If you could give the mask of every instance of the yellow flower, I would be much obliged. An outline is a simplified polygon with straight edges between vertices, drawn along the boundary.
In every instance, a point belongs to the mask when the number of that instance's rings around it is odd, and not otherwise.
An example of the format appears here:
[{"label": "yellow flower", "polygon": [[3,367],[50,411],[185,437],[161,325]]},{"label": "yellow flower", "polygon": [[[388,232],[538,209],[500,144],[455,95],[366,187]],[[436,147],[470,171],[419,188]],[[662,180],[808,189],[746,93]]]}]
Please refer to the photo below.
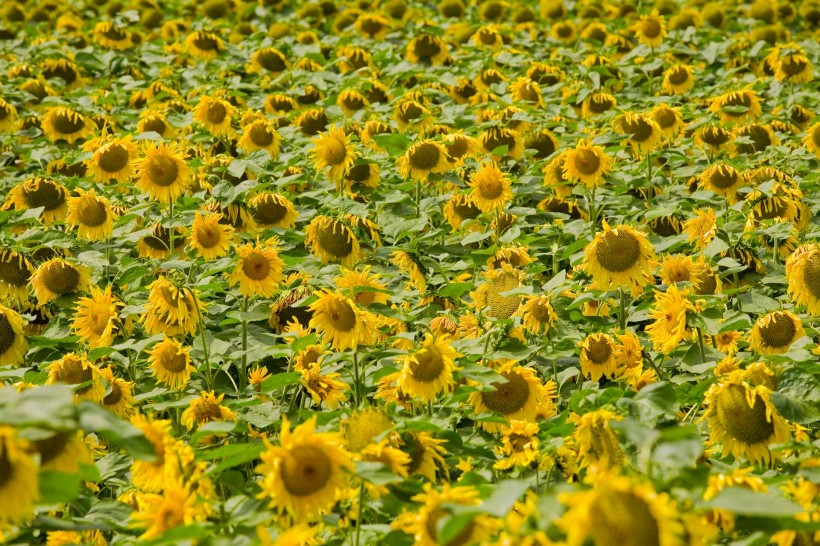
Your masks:
[{"label": "yellow flower", "polygon": [[502,438],[502,443],[494,448],[497,454],[506,457],[494,463],[494,468],[501,470],[508,470],[515,467],[528,467],[540,458],[538,433],[540,428],[537,423],[513,420],[501,430]]},{"label": "yellow flower", "polygon": [[679,512],[672,500],[665,494],[656,492],[650,484],[640,483],[631,478],[603,473],[595,477],[594,486],[591,490],[559,494],[559,501],[569,508],[558,521],[558,525],[567,533],[567,546],[581,546],[589,537],[596,546],[636,546],[650,544],[661,546],[684,546],[683,527],[678,519]]},{"label": "yellow flower", "polygon": [[393,427],[393,423],[383,408],[375,407],[369,407],[355,410],[346,418],[341,421],[340,426],[347,449],[355,453],[362,451],[366,446],[371,444],[378,437]]},{"label": "yellow flower", "polygon": [[749,333],[747,340],[751,350],[761,354],[781,354],[787,352],[790,346],[797,340],[806,335],[802,322],[799,317],[789,311],[774,311],[763,316],[758,319]]},{"label": "yellow flower", "polygon": [[737,191],[743,184],[744,180],[740,172],[730,165],[722,164],[715,164],[710,167],[701,173],[698,178],[701,185],[705,188],[725,197],[730,204],[738,203]]},{"label": "yellow flower", "polygon": [[409,476],[420,475],[433,482],[437,482],[437,469],[441,469],[444,474],[448,476],[447,464],[444,459],[446,452],[442,445],[446,441],[433,438],[429,432],[418,431],[391,435],[391,443],[409,455],[411,460],[408,471]]},{"label": "yellow flower", "polygon": [[342,221],[326,216],[319,215],[313,218],[306,229],[305,244],[310,246],[311,252],[323,262],[338,262],[347,267],[353,267],[362,257],[362,253],[358,239],[351,229]]},{"label": "yellow flower", "polygon": [[263,47],[253,53],[252,60],[253,69],[258,72],[267,71],[273,74],[278,74],[289,69],[291,64],[283,53],[274,47]]},{"label": "yellow flower", "polygon": [[53,258],[40,265],[30,279],[30,283],[40,305],[54,300],[63,295],[88,290],[90,273],[87,267],[73,264],[61,258]]},{"label": "yellow flower", "polygon": [[94,38],[97,43],[104,48],[118,51],[122,51],[130,48],[134,46],[130,32],[117,27],[109,21],[99,21],[94,28]]},{"label": "yellow flower", "polygon": [[397,250],[391,256],[391,261],[399,267],[400,271],[410,277],[409,285],[413,287],[421,293],[426,292],[426,280],[424,272],[417,258],[413,255],[405,251]]},{"label": "yellow flower", "polygon": [[709,444],[722,444],[723,453],[755,462],[771,462],[773,455],[769,450],[769,446],[774,443],[783,443],[789,440],[790,432],[787,422],[777,411],[770,400],[771,389],[764,385],[751,386],[747,381],[747,373],[743,370],[737,370],[720,377],[718,382],[711,386],[705,395],[704,404],[707,408],[701,420],[708,420],[710,434]]},{"label": "yellow flower", "polygon": [[190,247],[196,251],[201,257],[207,260],[213,260],[227,255],[235,231],[233,227],[221,222],[223,215],[219,213],[212,213],[205,215],[196,212],[189,242]]},{"label": "yellow flower", "polygon": [[558,318],[548,296],[536,296],[532,295],[530,296],[524,296],[518,312],[521,316],[522,325],[526,331],[532,334],[539,335],[545,334],[551,331],[557,322]]},{"label": "yellow flower", "polygon": [[695,247],[699,250],[705,249],[715,237],[717,228],[716,221],[716,217],[713,209],[710,208],[704,211],[699,209],[695,210],[696,217],[685,221],[683,226],[690,243],[694,243]]},{"label": "yellow flower", "polygon": [[96,127],[95,123],[85,116],[69,108],[63,107],[51,107],[46,112],[42,119],[41,127],[45,136],[53,142],[64,141],[71,144],[79,140],[84,140]]},{"label": "yellow flower", "polygon": [[820,244],[813,243],[804,245],[795,250],[786,260],[786,275],[788,282],[788,293],[797,304],[807,308],[807,313],[813,316],[820,316]]},{"label": "yellow flower", "polygon": [[34,268],[29,260],[23,254],[7,248],[0,248],[0,301],[15,304],[22,304],[28,301],[29,297],[29,291],[28,286],[31,275],[34,273]]},{"label": "yellow flower", "polygon": [[328,409],[333,410],[337,409],[340,403],[348,399],[345,393],[349,388],[347,384],[339,380],[340,374],[336,372],[322,374],[320,362],[314,362],[309,364],[303,364],[298,368],[302,375],[300,382],[316,404],[320,404],[324,402]]},{"label": "yellow flower", "polygon": [[674,95],[684,95],[694,87],[695,81],[691,67],[687,65],[677,64],[665,70],[663,77],[662,89],[669,94]]},{"label": "yellow flower", "polygon": [[505,127],[493,126],[483,131],[480,136],[479,140],[484,152],[490,155],[492,161],[500,161],[505,155],[517,160],[522,158],[525,150],[524,144],[518,133],[511,129]]},{"label": "yellow flower", "polygon": [[286,229],[292,229],[295,225],[298,214],[295,210],[293,203],[282,195],[270,193],[262,193],[248,200],[248,204],[252,211],[254,219],[259,226],[267,228],[270,227],[278,227]]},{"label": "yellow flower", "polygon": [[94,152],[92,157],[85,162],[89,174],[99,183],[108,184],[113,180],[118,183],[128,182],[133,176],[135,172],[135,159],[137,152],[137,148],[130,135],[123,138],[115,138],[108,141],[103,144],[98,141],[89,141],[84,146],[85,150]]},{"label": "yellow flower", "polygon": [[315,519],[331,508],[348,484],[347,472],[354,470],[350,455],[343,447],[341,435],[337,433],[315,433],[316,416],[291,430],[291,422],[284,416],[278,446],[272,445],[267,439],[263,439],[266,449],[261,455],[262,462],[255,471],[262,475],[260,498],[269,499],[268,507],[289,515],[295,523]]},{"label": "yellow flower", "polygon": [[311,152],[316,170],[322,170],[329,166],[328,179],[339,184],[344,175],[348,173],[358,156],[357,152],[343,128],[336,126],[331,126],[327,132],[312,140],[314,147]]},{"label": "yellow flower", "polygon": [[281,138],[272,123],[263,119],[259,119],[247,125],[243,126],[243,135],[238,141],[237,146],[248,154],[256,150],[266,150],[271,158],[275,158],[279,153],[281,142]]},{"label": "yellow flower", "polygon": [[581,415],[572,415],[569,420],[575,424],[575,431],[573,436],[578,448],[578,461],[581,468],[592,467],[596,470],[601,470],[617,467],[624,463],[625,457],[619,443],[618,438],[610,426],[610,422],[622,420],[622,416],[605,409],[600,409]]},{"label": "yellow flower", "polygon": [[[131,420],[131,424],[142,432],[153,447],[155,457],[154,461],[135,460],[130,467],[133,485],[147,492],[157,492],[162,491],[166,484],[166,459],[172,460],[174,445],[174,439],[170,436],[171,426],[171,420],[158,420],[137,413]],[[171,470],[178,470],[171,466]]]},{"label": "yellow flower", "polygon": [[118,308],[124,305],[117,297],[112,295],[111,285],[104,290],[91,286],[90,297],[84,297],[78,300],[75,310],[75,317],[72,327],[81,338],[83,342],[88,344],[91,348],[107,347],[111,345],[116,334],[122,326],[118,313]]},{"label": "yellow flower", "polygon": [[335,285],[347,294],[356,304],[367,307],[375,303],[384,305],[388,303],[388,297],[386,285],[379,281],[381,276],[377,274],[371,274],[370,270],[370,266],[365,266],[360,272],[342,267],[341,270],[342,276],[335,279]]},{"label": "yellow flower", "polygon": [[660,128],[664,136],[671,138],[677,137],[684,125],[679,109],[671,107],[665,104],[661,103],[652,110],[650,114],[652,120],[656,122]]},{"label": "yellow flower", "polygon": [[450,344],[447,336],[437,337],[426,333],[420,349],[404,357],[401,373],[398,383],[398,387],[401,392],[412,397],[420,398],[424,401],[432,401],[443,392],[450,392],[455,384],[452,372],[456,369],[454,360],[461,356]]},{"label": "yellow flower", "polygon": [[213,98],[207,95],[202,95],[194,112],[194,119],[213,135],[218,136],[230,136],[233,132],[231,125],[232,119],[234,112],[234,108],[228,101],[217,98]]},{"label": "yellow flower", "polygon": [[646,285],[650,261],[655,257],[654,249],[644,233],[626,225],[619,225],[613,230],[605,220],[603,223],[604,231],[597,233],[593,241],[584,250],[584,263],[599,289],[608,290],[614,287],[630,289],[633,295],[641,293]]},{"label": "yellow flower", "polygon": [[763,113],[759,100],[755,91],[746,89],[748,90],[732,91],[722,95],[715,97],[710,100],[710,111],[718,113],[724,122],[740,122],[744,120],[750,121],[759,117]]},{"label": "yellow flower", "polygon": [[580,345],[581,350],[580,355],[581,371],[584,376],[593,381],[598,381],[602,376],[607,376],[611,377],[615,374],[618,364],[616,344],[609,334],[595,333],[587,336]]},{"label": "yellow flower", "polygon": [[488,315],[493,318],[500,319],[505,319],[510,317],[518,311],[523,296],[517,295],[502,295],[508,291],[522,287],[525,275],[523,271],[513,267],[509,264],[503,263],[500,268],[490,270],[483,273],[486,282],[480,284],[475,291],[469,293],[473,300],[476,311],[489,307]]},{"label": "yellow flower", "polygon": [[432,173],[440,174],[445,172],[452,167],[447,150],[443,144],[429,139],[414,143],[409,147],[405,154],[397,160],[398,171],[402,177],[420,181],[426,181]]},{"label": "yellow flower", "polygon": [[168,531],[184,525],[188,525],[199,519],[205,518],[195,518],[195,505],[197,501],[197,495],[179,481],[164,484],[163,494],[141,493],[137,494],[139,510],[132,512],[132,527],[146,530],[138,539],[145,541],[161,537]]},{"label": "yellow flower", "polygon": [[354,349],[360,344],[370,344],[375,328],[375,318],[372,314],[362,310],[350,299],[342,295],[334,293],[324,288],[317,292],[318,299],[309,306],[313,316],[310,321],[310,326],[320,332],[335,350]]},{"label": "yellow flower", "polygon": [[494,162],[488,162],[481,165],[478,171],[474,172],[470,178],[470,186],[472,190],[470,196],[474,204],[483,212],[489,212],[497,210],[503,210],[513,197],[510,180],[508,176],[500,170]]},{"label": "yellow flower", "polygon": [[432,65],[439,65],[444,63],[448,56],[449,49],[446,43],[436,36],[426,33],[422,33],[417,35],[408,43],[405,54],[408,61],[415,63],[428,63]]},{"label": "yellow flower", "polygon": [[157,145],[153,142],[149,142],[146,149],[144,158],[136,162],[137,177],[136,187],[141,191],[149,194],[150,198],[163,203],[173,202],[187,189],[191,179],[191,171],[185,161],[185,155],[181,151],[178,145],[164,143]]},{"label": "yellow flower", "polygon": [[574,149],[567,151],[563,158],[563,169],[562,174],[565,179],[578,181],[590,188],[601,186],[605,183],[604,176],[611,170],[613,163],[612,158],[606,154],[602,148],[593,144],[590,140],[581,140]]},{"label": "yellow flower", "polygon": [[659,125],[650,117],[640,114],[630,113],[626,113],[615,119],[613,126],[619,132],[628,136],[626,141],[630,146],[635,154],[639,156],[652,152],[660,140],[662,135],[662,131]]},{"label": "yellow flower", "polygon": [[666,23],[665,18],[660,15],[657,9],[652,11],[650,15],[641,15],[638,21],[629,28],[635,32],[635,37],[640,43],[652,48],[661,45],[666,34]]},{"label": "yellow flower", "polygon": [[165,337],[162,341],[158,342],[152,349],[148,351],[150,367],[159,383],[177,390],[183,390],[190,378],[191,374],[195,369],[192,363],[188,348],[183,346],[180,342],[172,338]]},{"label": "yellow flower", "polygon": [[[517,365],[514,361],[509,361],[503,364],[496,370],[507,382],[494,381],[490,383],[491,390],[483,390],[470,393],[469,402],[476,414],[488,411],[499,413],[509,422],[513,420],[533,421],[541,400],[545,395],[544,388],[533,369]],[[490,433],[498,432],[503,425],[495,422],[483,421],[480,426]]]},{"label": "yellow flower", "polygon": [[803,140],[803,146],[809,151],[815,154],[816,157],[820,158],[820,122],[817,122],[807,129],[806,135]]},{"label": "yellow flower", "polygon": [[231,421],[236,418],[236,413],[221,404],[225,394],[215,395],[213,391],[210,392],[202,391],[200,397],[192,401],[187,409],[182,413],[181,422],[190,430],[196,425],[202,425],[215,420],[224,420]]},{"label": "yellow flower", "polygon": [[175,285],[164,276],[160,276],[156,281],[148,285],[149,293],[148,301],[145,306],[146,312],[142,317],[142,321],[147,331],[152,335],[162,333],[170,336],[187,335],[192,335],[196,332],[199,314],[205,314],[205,305],[199,299],[197,291],[186,288],[180,288]]},{"label": "yellow flower", "polygon": [[94,188],[87,192],[78,188],[78,196],[69,198],[68,203],[68,211],[66,223],[73,226],[78,226],[78,238],[93,241],[103,240],[111,236],[114,221],[119,215],[112,209],[108,199],[97,195]]},{"label": "yellow flower", "polygon": [[224,51],[225,47],[223,42],[216,33],[204,30],[199,30],[191,33],[185,40],[185,45],[188,52],[193,56],[206,61],[216,59],[221,51]]},{"label": "yellow flower", "polygon": [[113,373],[113,371],[110,366],[100,369],[100,374],[107,387],[107,392],[102,401],[102,406],[122,418],[128,418],[135,413],[133,394],[131,394],[135,383],[116,377]]},{"label": "yellow flower", "polygon": [[247,244],[239,247],[235,250],[239,257],[236,267],[228,279],[230,286],[239,285],[239,293],[246,297],[256,295],[264,297],[270,297],[284,277],[283,273],[284,261],[278,256],[278,248],[270,245],[257,245]]},{"label": "yellow flower", "polygon": [[28,342],[25,336],[25,331],[22,319],[17,312],[0,304],[0,366],[4,366],[11,365],[15,366],[20,365],[23,361],[28,348]]},{"label": "yellow flower", "polygon": [[23,521],[33,514],[35,505],[39,498],[39,486],[37,466],[29,451],[28,445],[18,438],[15,428],[7,426],[0,426],[0,467],[2,471],[0,483],[0,526],[14,525]]},{"label": "yellow flower", "polygon": [[675,285],[670,285],[664,293],[656,292],[655,305],[648,315],[655,321],[645,329],[653,342],[655,350],[668,354],[676,349],[681,341],[691,339],[695,333],[687,328],[686,319],[686,313],[695,311],[695,307],[688,298],[690,292],[688,288],[682,291]]},{"label": "yellow flower", "polygon": [[104,397],[106,389],[102,382],[98,367],[90,363],[85,357],[72,353],[68,353],[58,360],[49,365],[46,385],[61,383],[71,385],[83,385],[74,389],[74,397],[78,400],[89,400],[100,404]]},{"label": "yellow flower", "polygon": [[735,354],[738,350],[738,340],[742,338],[742,333],[738,331],[726,331],[712,336],[713,345],[720,351],[725,354],[730,356]]},{"label": "yellow flower", "polygon": [[17,110],[14,106],[0,97],[0,132],[8,133],[16,131],[17,127]]},{"label": "yellow flower", "polygon": [[4,209],[13,206],[15,210],[25,210],[43,207],[40,218],[44,224],[49,225],[56,221],[65,219],[68,209],[68,192],[64,186],[49,178],[34,177],[28,179],[10,190]]}]

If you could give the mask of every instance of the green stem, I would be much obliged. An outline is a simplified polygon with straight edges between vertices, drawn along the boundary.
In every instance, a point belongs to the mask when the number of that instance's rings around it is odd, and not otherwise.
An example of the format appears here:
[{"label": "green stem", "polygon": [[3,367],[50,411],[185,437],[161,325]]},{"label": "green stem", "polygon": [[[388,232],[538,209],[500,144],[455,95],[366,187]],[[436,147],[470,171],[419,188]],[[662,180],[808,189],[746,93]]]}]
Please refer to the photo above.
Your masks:
[{"label": "green stem", "polygon": [[626,300],[625,293],[623,287],[619,287],[620,297],[620,311],[619,315],[620,329],[625,331],[627,319],[626,312]]},{"label": "green stem", "polygon": [[420,210],[421,208],[420,202],[421,198],[421,182],[418,178],[415,183],[415,193],[416,215],[417,218],[421,216]]},{"label": "green stem", "polygon": [[362,523],[363,510],[364,496],[364,481],[362,480],[360,485],[359,494],[359,502],[357,518],[356,526],[355,541],[355,546],[360,546],[360,535]]},{"label": "green stem", "polygon": [[702,364],[706,362],[704,342],[703,334],[701,328],[697,327],[699,328],[696,328],[698,336],[698,339],[700,350]]},{"label": "green stem", "polygon": [[192,294],[197,316],[197,321],[200,334],[201,342],[205,360],[206,384],[208,392],[213,390],[213,382],[208,347],[205,335],[205,329],[203,317],[196,296]]},{"label": "green stem", "polygon": [[242,309],[243,314],[242,321],[242,347],[241,368],[239,371],[240,376],[239,380],[240,388],[240,392],[244,392],[247,378],[247,358],[248,336],[248,322],[247,318],[248,302],[248,296],[243,296]]},{"label": "green stem", "polygon": [[595,206],[596,191],[597,187],[593,187],[590,191],[587,196],[588,203],[587,204],[591,227],[591,231],[593,236],[595,235],[597,228],[597,222],[600,210]]},{"label": "green stem", "polygon": [[[169,252],[172,256],[174,252],[174,231],[173,227],[169,226],[168,228],[169,238]],[[169,221],[173,221],[173,201],[169,201]]]},{"label": "green stem", "polygon": [[647,160],[646,164],[647,168],[647,188],[648,190],[652,183],[651,162],[651,152],[647,152]]},{"label": "green stem", "polygon": [[358,359],[358,350],[354,349],[353,357],[354,369],[354,404],[357,409],[360,405],[360,401],[361,397],[360,392],[360,381]]}]

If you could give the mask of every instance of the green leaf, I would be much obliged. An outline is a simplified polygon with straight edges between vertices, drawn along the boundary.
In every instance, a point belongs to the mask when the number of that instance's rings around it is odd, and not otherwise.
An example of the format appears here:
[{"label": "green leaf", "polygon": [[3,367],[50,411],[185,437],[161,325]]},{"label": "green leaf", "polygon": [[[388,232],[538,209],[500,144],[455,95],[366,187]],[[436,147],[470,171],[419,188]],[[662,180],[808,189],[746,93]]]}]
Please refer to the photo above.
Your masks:
[{"label": "green leaf", "polygon": [[64,504],[72,501],[80,495],[83,477],[81,473],[67,473],[55,471],[41,471],[39,478],[40,503],[45,504]]},{"label": "green leaf", "polygon": [[[243,448],[223,456],[211,458],[205,460],[215,460],[218,458],[223,458],[217,465],[209,469],[206,473],[207,476],[214,476],[219,474],[223,471],[258,459],[260,454],[265,450],[264,444],[260,442],[252,444],[234,444]],[[232,446],[224,446],[227,447],[234,447]]]},{"label": "green leaf", "polygon": [[268,393],[290,385],[298,384],[302,376],[301,372],[281,372],[283,373],[278,373],[271,376],[262,383],[261,388],[262,392]]},{"label": "green leaf", "polygon": [[476,286],[472,283],[449,283],[443,288],[438,292],[439,296],[453,298],[457,298],[470,291]]},{"label": "green leaf", "polygon": [[82,401],[77,405],[80,427],[87,432],[93,432],[120,446],[136,459],[147,460],[155,460],[156,456],[154,448],[141,431],[126,421],[121,419],[111,412],[90,401]]},{"label": "green leaf", "polygon": [[701,506],[708,508],[727,510],[738,515],[772,517],[793,516],[802,511],[800,506],[782,497],[770,494],[755,492],[749,489],[740,487],[730,487],[720,492],[716,497]]},{"label": "green leaf", "polygon": [[770,396],[771,401],[780,414],[788,420],[803,425],[810,424],[820,420],[820,410],[799,399],[790,397],[780,392],[772,392]]},{"label": "green leaf", "polygon": [[67,385],[50,385],[33,389],[29,389],[19,393],[13,388],[0,389],[0,423],[19,427],[30,426],[37,426],[51,430],[76,428],[76,418],[72,387]]},{"label": "green leaf", "polygon": [[529,482],[522,480],[505,480],[497,483],[492,486],[492,492],[484,501],[481,507],[483,512],[500,518],[505,516],[512,508],[515,502],[519,500],[529,487]]}]

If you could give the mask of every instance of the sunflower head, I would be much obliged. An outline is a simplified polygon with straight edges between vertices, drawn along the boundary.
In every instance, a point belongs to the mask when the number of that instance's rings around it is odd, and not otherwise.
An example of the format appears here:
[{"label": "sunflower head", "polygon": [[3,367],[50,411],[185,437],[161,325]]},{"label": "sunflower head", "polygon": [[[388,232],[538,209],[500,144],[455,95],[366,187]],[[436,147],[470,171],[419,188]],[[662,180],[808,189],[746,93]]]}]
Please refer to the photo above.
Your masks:
[{"label": "sunflower head", "polygon": [[310,246],[312,252],[323,262],[338,262],[350,268],[361,259],[361,251],[358,239],[349,227],[339,220],[326,216],[317,216],[310,223],[306,229],[305,243]]},{"label": "sunflower head", "polygon": [[625,225],[620,225],[613,229],[604,222],[604,231],[597,233],[594,240],[586,247],[584,262],[599,288],[608,289],[613,286],[630,289],[633,294],[640,293],[647,283],[646,276],[650,260],[654,259],[654,249],[645,234]]},{"label": "sunflower head", "polygon": [[578,181],[590,188],[603,185],[605,175],[611,170],[613,163],[612,158],[606,154],[602,148],[595,145],[589,140],[581,140],[574,149],[568,151],[563,157],[562,175],[565,179]]},{"label": "sunflower head", "polygon": [[446,172],[452,165],[446,148],[441,143],[428,139],[416,143],[411,146],[403,156],[399,158],[398,163],[399,173],[406,178],[411,178],[415,180],[426,181],[431,174]]},{"label": "sunflower head", "polygon": [[510,178],[500,170],[495,162],[488,162],[481,165],[480,169],[471,175],[470,184],[472,191],[470,195],[473,202],[482,212],[489,212],[497,210],[503,210],[513,197]]},{"label": "sunflower head", "polygon": [[794,314],[789,311],[774,311],[758,319],[749,334],[748,339],[750,348],[761,354],[778,354],[785,353],[794,342],[805,335],[805,331],[802,325],[802,321]]},{"label": "sunflower head", "polygon": [[146,149],[144,158],[137,163],[137,187],[153,199],[163,203],[173,202],[187,189],[191,179],[191,171],[186,162],[186,157],[183,151],[175,144],[156,144],[151,141]]}]

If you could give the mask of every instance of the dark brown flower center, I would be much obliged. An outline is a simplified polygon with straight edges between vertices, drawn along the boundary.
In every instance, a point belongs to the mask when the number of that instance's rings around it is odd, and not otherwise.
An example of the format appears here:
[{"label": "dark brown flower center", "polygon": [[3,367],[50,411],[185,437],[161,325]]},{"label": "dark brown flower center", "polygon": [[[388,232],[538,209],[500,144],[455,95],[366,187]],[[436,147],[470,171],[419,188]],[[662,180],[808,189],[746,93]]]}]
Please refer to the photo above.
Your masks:
[{"label": "dark brown flower center", "polygon": [[93,228],[101,225],[105,223],[108,217],[107,210],[104,203],[98,199],[86,196],[80,199],[77,210],[79,221],[82,225]]},{"label": "dark brown flower center", "polygon": [[409,163],[413,168],[421,170],[430,170],[434,168],[439,161],[441,154],[439,149],[434,143],[422,143],[419,145],[414,147],[409,154]]},{"label": "dark brown flower center", "polygon": [[718,396],[716,402],[717,416],[721,425],[728,435],[737,441],[749,445],[753,445],[767,442],[774,432],[774,424],[766,419],[766,406],[763,399],[757,393],[754,398],[754,406],[750,407],[745,388],[740,385],[732,384],[727,386]]},{"label": "dark brown flower center", "polygon": [[207,109],[206,113],[206,117],[209,122],[215,125],[217,125],[223,122],[227,114],[227,109],[220,101],[215,101],[210,103]]},{"label": "dark brown flower center", "polygon": [[65,202],[65,190],[58,184],[52,180],[44,179],[34,179],[26,182],[23,186],[22,191],[23,199],[28,207],[33,208],[43,207],[46,212],[60,208]]},{"label": "dark brown flower center", "polygon": [[804,57],[795,55],[789,55],[780,60],[780,69],[788,76],[794,76],[800,74],[806,70],[809,65],[808,61]]},{"label": "dark brown flower center", "polygon": [[254,281],[260,281],[267,278],[271,270],[270,263],[266,257],[260,252],[254,251],[242,259],[242,269],[245,275],[250,279]]},{"label": "dark brown flower center", "polygon": [[257,55],[256,59],[260,66],[271,72],[283,72],[287,67],[287,63],[285,57],[279,52],[273,49],[262,49]]},{"label": "dark brown flower center", "polygon": [[669,82],[674,85],[680,85],[686,83],[689,78],[689,74],[685,67],[679,66],[671,68],[667,76]]},{"label": "dark brown flower center", "polygon": [[249,129],[250,140],[257,146],[262,147],[266,147],[273,142],[274,136],[272,132],[264,122],[259,122],[251,125]]},{"label": "dark brown flower center", "polygon": [[410,370],[414,379],[420,382],[426,383],[431,382],[441,377],[444,367],[444,362],[442,356],[438,350],[434,348],[425,348],[414,355],[410,362]]},{"label": "dark brown flower center", "polygon": [[483,403],[491,410],[506,415],[510,415],[522,409],[527,402],[530,396],[530,388],[525,378],[519,372],[511,371],[501,375],[508,381],[506,383],[492,382],[491,385],[497,390],[481,393]]},{"label": "dark brown flower center", "polygon": [[112,380],[109,385],[110,390],[103,399],[103,404],[107,406],[112,406],[117,404],[123,397],[123,393],[121,388],[116,381]]},{"label": "dark brown flower center", "polygon": [[428,60],[441,52],[441,48],[439,40],[435,37],[431,35],[424,34],[413,40],[413,52],[422,60]]},{"label": "dark brown flower center", "polygon": [[316,231],[316,239],[320,247],[334,258],[343,258],[348,256],[353,250],[353,243],[349,236],[347,228],[342,224],[334,220],[329,221],[321,224]]},{"label": "dark brown flower center", "polygon": [[803,280],[809,292],[816,298],[820,298],[820,252],[813,252],[806,261],[802,274]]},{"label": "dark brown flower center", "polygon": [[595,497],[589,507],[590,515],[590,530],[596,546],[619,546],[623,545],[660,546],[660,530],[654,515],[645,501],[632,492],[612,491]]},{"label": "dark brown flower center", "polygon": [[639,242],[635,236],[623,230],[609,231],[604,234],[596,249],[596,258],[603,268],[609,272],[614,273],[618,273],[626,271],[636,265],[640,258],[640,246]]},{"label": "dark brown flower center", "polygon": [[46,288],[52,292],[59,295],[73,292],[77,289],[80,281],[80,275],[78,270],[69,264],[64,262],[53,262],[46,265],[41,278]]},{"label": "dark brown flower center", "polygon": [[9,320],[4,313],[0,313],[0,356],[4,355],[14,344],[17,338],[17,335],[13,329]]},{"label": "dark brown flower center", "polygon": [[194,46],[198,49],[204,51],[213,51],[218,49],[218,41],[216,37],[203,32],[198,32],[192,41]]},{"label": "dark brown flower center", "polygon": [[117,173],[127,165],[129,161],[129,156],[127,147],[121,144],[113,144],[106,147],[101,150],[98,160],[98,165],[105,171],[111,173]]},{"label": "dark brown flower center", "polygon": [[650,39],[656,38],[660,35],[662,31],[662,27],[660,23],[661,22],[652,17],[644,19],[641,26],[642,34],[646,37]]},{"label": "dark brown flower center", "polygon": [[78,114],[66,109],[60,109],[52,118],[52,125],[58,132],[65,135],[69,135],[79,131],[85,126],[83,118]]},{"label": "dark brown flower center", "polygon": [[148,158],[146,165],[146,170],[149,178],[153,184],[163,187],[171,186],[177,179],[179,172],[178,166],[172,158],[162,155],[156,155]]},{"label": "dark brown flower center", "polygon": [[794,337],[797,331],[794,320],[785,313],[775,312],[768,323],[760,327],[760,333],[761,339],[766,346],[774,348],[780,348],[787,347],[794,341]]},{"label": "dark brown flower center", "polygon": [[338,301],[334,300],[328,305],[327,314],[331,322],[334,329],[346,332],[353,330],[356,325],[356,314],[349,304],[345,301]]},{"label": "dark brown flower center", "polygon": [[285,488],[290,494],[299,497],[310,495],[323,489],[331,479],[333,468],[332,462],[328,456],[321,448],[312,446],[297,446],[290,449],[281,464],[281,478]]},{"label": "dark brown flower center", "polygon": [[732,168],[724,165],[721,165],[711,171],[709,178],[709,183],[719,189],[727,189],[732,187],[739,181],[739,173]]},{"label": "dark brown flower center", "polygon": [[597,173],[601,165],[600,159],[594,150],[586,149],[575,150],[573,163],[576,169],[583,175],[593,175]]},{"label": "dark brown flower center", "polygon": [[16,253],[7,252],[9,253],[0,253],[0,281],[15,287],[24,287],[28,282],[32,272],[25,266],[24,258]]},{"label": "dark brown flower center", "polygon": [[613,353],[613,349],[610,343],[606,339],[594,338],[589,341],[585,349],[585,353],[588,359],[595,364],[600,365],[606,362]]},{"label": "dark brown flower center", "polygon": [[61,432],[49,438],[33,442],[35,448],[40,455],[41,459],[41,464],[45,465],[59,457],[65,450],[67,446],[74,436],[73,432]]},{"label": "dark brown flower center", "polygon": [[471,538],[475,527],[475,522],[471,521],[456,535],[449,540],[441,543],[438,540],[438,531],[437,526],[440,519],[449,513],[443,509],[436,506],[429,514],[425,522],[425,528],[430,537],[434,539],[433,544],[441,544],[441,546],[463,546],[468,544],[472,544]]}]

